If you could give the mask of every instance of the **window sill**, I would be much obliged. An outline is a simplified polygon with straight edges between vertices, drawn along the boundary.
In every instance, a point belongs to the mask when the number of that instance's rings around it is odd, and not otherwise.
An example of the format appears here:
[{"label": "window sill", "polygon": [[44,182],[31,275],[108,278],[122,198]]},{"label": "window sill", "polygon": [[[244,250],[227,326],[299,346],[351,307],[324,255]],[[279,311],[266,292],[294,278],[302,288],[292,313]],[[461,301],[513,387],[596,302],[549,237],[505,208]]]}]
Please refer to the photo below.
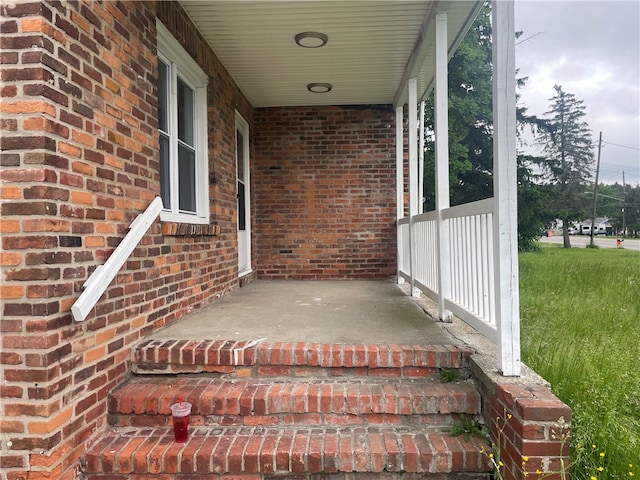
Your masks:
[{"label": "window sill", "polygon": [[193,224],[170,222],[162,222],[161,225],[162,234],[165,236],[218,236],[220,229],[219,225],[201,224]]}]

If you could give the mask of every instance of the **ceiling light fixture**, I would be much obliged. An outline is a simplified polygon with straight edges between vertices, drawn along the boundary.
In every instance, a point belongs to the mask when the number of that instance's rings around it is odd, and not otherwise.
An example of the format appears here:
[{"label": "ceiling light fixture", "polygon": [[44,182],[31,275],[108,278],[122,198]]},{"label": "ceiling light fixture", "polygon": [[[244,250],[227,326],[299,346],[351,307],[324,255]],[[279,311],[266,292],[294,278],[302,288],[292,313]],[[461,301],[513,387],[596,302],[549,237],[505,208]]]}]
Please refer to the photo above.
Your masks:
[{"label": "ceiling light fixture", "polygon": [[304,48],[318,48],[322,47],[327,44],[328,40],[328,36],[322,33],[309,31],[300,33],[295,36],[295,40],[296,44]]},{"label": "ceiling light fixture", "polygon": [[317,83],[309,83],[307,86],[307,90],[313,93],[327,93],[332,90],[332,85],[329,83],[319,83],[315,82]]}]

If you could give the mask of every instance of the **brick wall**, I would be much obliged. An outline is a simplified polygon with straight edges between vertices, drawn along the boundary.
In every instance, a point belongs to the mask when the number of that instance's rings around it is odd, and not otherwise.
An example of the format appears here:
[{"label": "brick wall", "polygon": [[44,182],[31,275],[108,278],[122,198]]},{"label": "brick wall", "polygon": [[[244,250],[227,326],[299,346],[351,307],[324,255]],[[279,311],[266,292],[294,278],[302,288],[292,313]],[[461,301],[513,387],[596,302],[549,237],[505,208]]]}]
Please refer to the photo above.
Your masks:
[{"label": "brick wall", "polygon": [[[472,376],[483,400],[483,415],[494,445],[494,459],[501,462],[500,473],[505,480],[517,480],[525,478],[541,478],[559,480],[569,477],[569,455],[571,428],[571,409],[553,394],[546,383],[536,374],[526,368],[521,377],[504,377],[495,371],[495,358],[490,357],[489,361],[481,355],[473,355],[471,359]],[[561,473],[562,462],[567,470],[565,478]]]},{"label": "brick wall", "polygon": [[[11,480],[44,478],[67,479],[77,477],[85,441],[106,424],[106,394],[128,375],[131,347],[147,334],[237,286],[234,111],[237,107],[250,122],[252,110],[211,50],[206,47],[175,2],[161,2],[57,2],[45,2],[3,2],[0,35],[2,51],[0,129],[2,151],[0,181],[2,249],[0,255],[1,334],[1,405],[2,477]],[[124,235],[131,221],[159,194],[155,33],[156,11],[209,75],[210,201],[213,227],[200,230],[201,235],[183,235],[175,225],[155,223],[85,322],[75,324],[69,311],[88,275],[105,260]]]},{"label": "brick wall", "polygon": [[396,272],[395,190],[395,112],[388,107],[297,107],[256,109],[254,116],[254,137],[255,151],[252,175],[252,188],[255,222],[253,231],[258,277],[268,279],[373,278],[388,278]]}]

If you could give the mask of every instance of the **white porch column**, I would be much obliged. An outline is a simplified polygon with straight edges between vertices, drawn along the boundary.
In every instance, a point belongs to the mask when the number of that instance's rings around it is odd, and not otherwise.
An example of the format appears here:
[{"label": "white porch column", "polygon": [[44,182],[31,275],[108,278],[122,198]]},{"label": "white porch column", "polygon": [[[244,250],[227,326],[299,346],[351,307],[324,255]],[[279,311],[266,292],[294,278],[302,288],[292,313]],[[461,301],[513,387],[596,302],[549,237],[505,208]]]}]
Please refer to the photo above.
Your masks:
[{"label": "white porch column", "polygon": [[411,293],[414,297],[419,296],[420,292],[415,286],[416,262],[416,236],[414,230],[414,218],[418,213],[418,197],[419,193],[418,184],[418,132],[417,109],[418,104],[417,99],[417,82],[416,78],[410,78],[408,82],[408,117],[409,121],[408,125],[409,155],[409,212],[410,220],[409,225],[410,247],[410,277]]},{"label": "white porch column", "polygon": [[420,103],[419,118],[419,138],[418,161],[419,171],[418,176],[419,196],[418,194],[419,204],[418,213],[420,214],[424,213],[424,156],[425,140],[424,136],[425,128],[425,119],[424,115],[425,107],[425,102],[423,99]]},{"label": "white porch column", "polygon": [[520,358],[519,278],[518,271],[517,226],[516,102],[515,59],[514,0],[504,0],[492,3],[493,47],[493,115],[494,133],[493,139],[494,161],[494,272],[496,281],[495,294],[497,338],[498,367],[505,376],[516,376],[520,374],[521,365]]},{"label": "white porch column", "polygon": [[438,300],[439,316],[442,321],[450,321],[452,315],[445,307],[445,300],[451,297],[451,273],[449,227],[448,222],[443,219],[443,210],[450,208],[449,189],[449,161],[448,138],[448,63],[447,40],[447,13],[438,13],[435,18],[436,34],[436,68],[434,88],[434,105],[435,153],[436,157],[435,166],[436,192],[437,229],[438,263],[437,267],[438,277]]},{"label": "white porch column", "polygon": [[404,217],[404,147],[403,124],[403,106],[401,105],[396,108],[396,200],[396,219],[397,241],[397,281],[400,285],[404,283],[404,279],[400,274],[403,256],[409,253],[403,251],[401,230],[397,222]]}]

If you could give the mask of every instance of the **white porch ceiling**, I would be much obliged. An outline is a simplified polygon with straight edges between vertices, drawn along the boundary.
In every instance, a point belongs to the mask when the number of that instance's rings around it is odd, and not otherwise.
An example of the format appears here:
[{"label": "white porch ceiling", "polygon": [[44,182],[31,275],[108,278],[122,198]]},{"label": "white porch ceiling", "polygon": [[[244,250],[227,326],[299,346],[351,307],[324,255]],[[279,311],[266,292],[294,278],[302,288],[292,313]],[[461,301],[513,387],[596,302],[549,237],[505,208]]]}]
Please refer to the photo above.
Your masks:
[{"label": "white porch ceiling", "polygon": [[[250,0],[182,0],[181,4],[254,107],[309,105],[389,104],[406,102],[405,82],[410,75],[418,78],[419,98],[430,89],[434,71],[434,28],[432,20],[437,12],[448,12],[448,43],[450,55],[461,40],[481,5],[480,1],[388,0],[306,0],[300,1]],[[324,47],[312,49],[299,47],[294,40],[295,35],[308,30],[328,34],[328,42]],[[328,93],[320,94],[307,91],[306,85],[313,82],[332,83],[333,89]]]}]

